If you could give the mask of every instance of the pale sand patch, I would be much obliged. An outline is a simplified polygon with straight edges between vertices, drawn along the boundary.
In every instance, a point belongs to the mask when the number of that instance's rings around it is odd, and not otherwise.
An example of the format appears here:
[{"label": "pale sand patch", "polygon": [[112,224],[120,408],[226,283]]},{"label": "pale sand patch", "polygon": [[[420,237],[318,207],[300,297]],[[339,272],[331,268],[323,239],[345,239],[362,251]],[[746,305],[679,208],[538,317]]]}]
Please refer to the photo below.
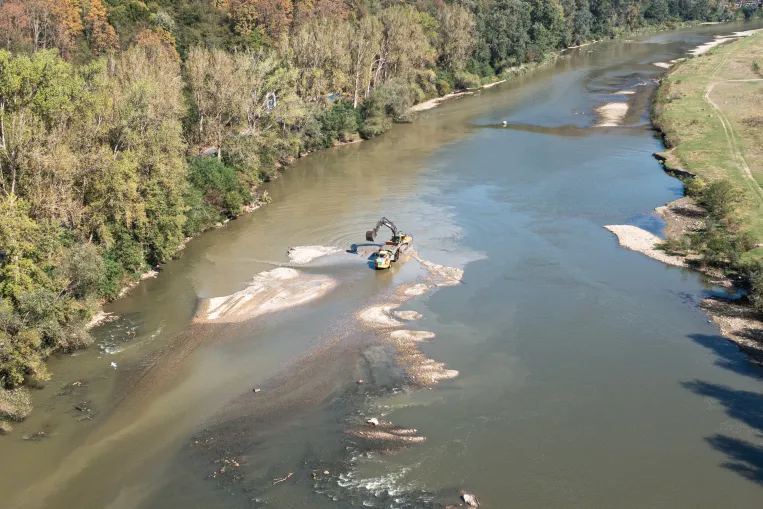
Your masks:
[{"label": "pale sand patch", "polygon": [[289,259],[292,263],[300,265],[302,264],[306,264],[317,258],[340,252],[342,251],[336,247],[324,246],[297,246],[289,249],[288,254]]},{"label": "pale sand patch", "polygon": [[632,225],[608,225],[603,227],[617,236],[620,246],[641,253],[654,259],[673,266],[684,267],[685,265],[683,258],[670,255],[654,247],[664,240],[647,231]]},{"label": "pale sand patch", "polygon": [[[428,270],[432,275],[438,277],[441,281],[435,285],[438,286],[452,286],[461,283],[462,281],[464,271],[461,269],[441,265],[422,259],[418,254],[418,253],[412,250],[411,256],[428,269]],[[414,286],[405,291],[408,296],[408,290],[412,290]]]},{"label": "pale sand patch", "polygon": [[390,333],[390,339],[396,342],[421,342],[435,338],[435,334],[429,331],[396,330]]},{"label": "pale sand patch", "polygon": [[391,311],[397,307],[396,305],[386,304],[382,304],[366,308],[357,314],[357,318],[367,325],[379,327],[397,327],[403,324],[391,317]]},{"label": "pale sand patch", "polygon": [[106,312],[102,311],[98,311],[88,323],[85,327],[88,330],[98,326],[102,324],[117,320],[119,317],[111,313]]},{"label": "pale sand patch", "polygon": [[658,67],[666,69],[670,68],[672,64],[668,62],[655,62],[652,64]]},{"label": "pale sand patch", "polygon": [[469,91],[464,91],[460,92],[456,92],[448,94],[444,96],[432,99],[415,105],[411,107],[409,111],[416,112],[428,110],[434,108],[444,101],[451,99],[457,98],[468,95],[473,95],[473,92]]},{"label": "pale sand patch", "polygon": [[409,311],[396,311],[392,314],[397,318],[402,320],[411,321],[420,319],[423,315],[415,311]]},{"label": "pale sand patch", "polygon": [[596,125],[596,127],[614,127],[620,125],[627,114],[629,107],[627,103],[621,102],[617,102],[613,103],[608,103],[595,108],[595,112],[599,115],[599,121]]},{"label": "pale sand patch", "polygon": [[329,277],[304,274],[294,269],[281,267],[257,274],[245,289],[228,296],[205,299],[200,305],[194,322],[237,322],[251,319],[263,314],[277,311],[304,304],[321,297],[336,286],[336,282]]},{"label": "pale sand patch", "polygon": [[505,82],[508,80],[504,79],[491,83],[489,83],[484,85],[483,84],[481,88],[486,89],[488,89]]},{"label": "pale sand patch", "polygon": [[350,435],[368,440],[383,441],[391,441],[405,443],[420,443],[426,441],[426,437],[422,436],[412,436],[408,434],[401,434],[395,433],[393,428],[389,431],[383,430],[364,428],[360,428],[356,429],[352,429],[347,432]]},{"label": "pale sand patch", "polygon": [[703,54],[715,47],[726,42],[749,36],[761,31],[762,29],[751,29],[753,30],[741,31],[732,33],[730,36],[716,36],[714,39],[696,47],[688,52],[690,54],[694,56],[698,56]]},{"label": "pale sand patch", "polygon": [[429,291],[429,286],[425,284],[415,284],[405,289],[403,294],[410,297],[423,295]]}]

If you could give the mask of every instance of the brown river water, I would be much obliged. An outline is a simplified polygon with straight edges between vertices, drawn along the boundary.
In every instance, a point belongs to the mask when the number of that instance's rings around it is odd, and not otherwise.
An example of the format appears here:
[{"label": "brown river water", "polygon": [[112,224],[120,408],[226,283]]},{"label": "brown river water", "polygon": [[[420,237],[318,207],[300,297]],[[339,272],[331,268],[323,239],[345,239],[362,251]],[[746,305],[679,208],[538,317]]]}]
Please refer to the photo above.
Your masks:
[{"label": "brown river water", "polygon": [[[621,249],[604,224],[635,224],[658,234],[663,226],[651,209],[681,195],[681,182],[666,176],[650,155],[662,146],[648,124],[648,102],[662,69],[652,63],[669,61],[713,37],[751,26],[720,25],[593,45],[572,51],[553,65],[468,98],[450,101],[378,139],[310,155],[267,186],[272,204],[191,241],[181,257],[106,309],[120,318],[94,330],[96,346],[51,360],[52,380],[33,392],[36,412],[10,436],[0,439],[0,508],[431,508],[459,504],[459,489],[475,493],[484,508],[759,508],[763,494],[763,372],[723,338],[696,305],[701,296],[718,291],[697,275]],[[386,271],[371,270],[363,233],[384,215],[414,237],[415,254]],[[595,107],[620,100],[630,104],[622,126],[596,128]],[[293,246],[330,246],[340,250],[299,267],[291,265],[286,251]]]}]

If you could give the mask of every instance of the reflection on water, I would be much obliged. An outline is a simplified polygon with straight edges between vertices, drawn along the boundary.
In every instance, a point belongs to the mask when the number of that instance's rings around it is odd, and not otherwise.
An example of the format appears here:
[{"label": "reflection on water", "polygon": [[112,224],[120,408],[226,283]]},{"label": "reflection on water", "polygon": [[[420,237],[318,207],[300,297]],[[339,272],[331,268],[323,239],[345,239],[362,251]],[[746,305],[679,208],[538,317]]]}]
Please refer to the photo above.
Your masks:
[{"label": "reflection on water", "polygon": [[[0,487],[4,507],[220,508],[251,507],[440,507],[458,503],[459,489],[476,493],[484,507],[753,508],[759,506],[762,464],[760,370],[722,338],[690,299],[706,288],[700,277],[620,249],[601,225],[629,223],[661,229],[650,210],[676,197],[677,182],[663,174],[650,155],[661,147],[648,128],[647,103],[662,70],[652,63],[670,60],[715,34],[736,29],[716,26],[585,47],[568,53],[554,65],[469,98],[445,104],[375,140],[310,155],[267,186],[274,203],[190,242],[183,256],[108,309],[121,318],[97,330],[98,347],[52,360],[53,380],[35,394],[37,410],[12,438],[0,440]],[[363,234],[383,215],[413,234],[423,264],[411,258],[386,271],[372,271],[358,254],[340,253],[299,268],[308,278],[337,281],[332,291],[300,303],[275,310],[237,323],[191,323],[203,300],[235,295],[244,298],[255,274],[290,264],[286,253],[291,246],[363,246]],[[629,103],[623,127],[595,128],[594,107],[611,102]],[[430,388],[414,382],[404,360],[459,373]],[[385,314],[395,325],[383,331],[357,320],[363,310],[393,303],[406,315]],[[434,288],[430,270],[437,265],[463,268],[456,284]],[[50,435],[45,440],[22,441],[40,430]],[[376,429],[368,420],[393,423]]]}]

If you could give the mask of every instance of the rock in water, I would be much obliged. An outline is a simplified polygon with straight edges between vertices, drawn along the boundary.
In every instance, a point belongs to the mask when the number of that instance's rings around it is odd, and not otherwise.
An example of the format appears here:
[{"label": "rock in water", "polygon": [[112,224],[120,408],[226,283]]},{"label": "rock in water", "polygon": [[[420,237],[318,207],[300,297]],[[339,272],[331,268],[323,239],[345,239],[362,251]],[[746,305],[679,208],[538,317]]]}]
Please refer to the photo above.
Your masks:
[{"label": "rock in water", "polygon": [[479,503],[475,495],[468,493],[463,493],[461,496],[462,499],[468,506],[473,507],[479,507]]}]

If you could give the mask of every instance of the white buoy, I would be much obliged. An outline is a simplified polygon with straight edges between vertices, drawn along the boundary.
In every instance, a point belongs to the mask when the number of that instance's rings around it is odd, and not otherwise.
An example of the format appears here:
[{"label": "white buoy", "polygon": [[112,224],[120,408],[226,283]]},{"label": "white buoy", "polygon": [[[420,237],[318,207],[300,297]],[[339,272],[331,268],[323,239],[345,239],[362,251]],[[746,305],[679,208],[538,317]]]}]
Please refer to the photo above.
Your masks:
[{"label": "white buoy", "polygon": [[504,120],[502,123],[502,124],[504,127],[507,126],[507,121]]}]

